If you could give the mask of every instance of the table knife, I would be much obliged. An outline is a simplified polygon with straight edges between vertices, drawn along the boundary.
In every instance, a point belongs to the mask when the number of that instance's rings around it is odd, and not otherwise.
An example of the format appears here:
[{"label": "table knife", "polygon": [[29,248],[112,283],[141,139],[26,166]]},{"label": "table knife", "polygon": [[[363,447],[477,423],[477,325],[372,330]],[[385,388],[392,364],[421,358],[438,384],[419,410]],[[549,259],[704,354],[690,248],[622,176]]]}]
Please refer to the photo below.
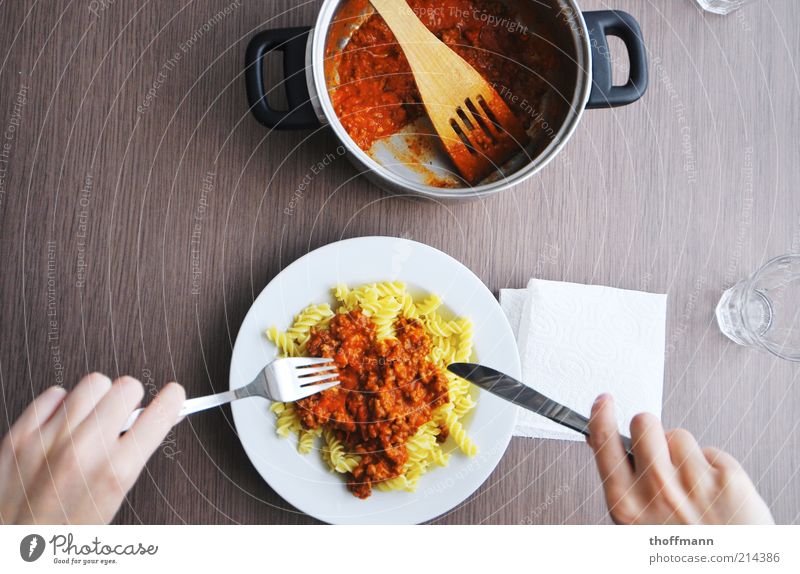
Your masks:
[{"label": "table knife", "polygon": [[[460,377],[464,378],[482,389],[573,430],[589,437],[588,418],[562,405],[511,377],[503,373],[482,365],[470,363],[453,363],[448,366],[448,370]],[[623,446],[632,461],[631,438],[622,435]]]}]

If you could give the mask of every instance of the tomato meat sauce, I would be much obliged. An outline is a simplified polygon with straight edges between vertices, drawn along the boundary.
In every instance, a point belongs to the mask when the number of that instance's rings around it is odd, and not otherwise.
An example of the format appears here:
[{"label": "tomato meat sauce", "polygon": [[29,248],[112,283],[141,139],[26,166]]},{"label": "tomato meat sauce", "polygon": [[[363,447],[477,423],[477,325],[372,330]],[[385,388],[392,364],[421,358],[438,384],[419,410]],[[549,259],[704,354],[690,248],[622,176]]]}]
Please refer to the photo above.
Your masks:
[{"label": "tomato meat sauce", "polygon": [[[563,64],[562,58],[554,44],[518,23],[517,15],[506,5],[493,0],[408,0],[409,5],[426,27],[477,70],[496,90],[527,130],[540,112],[539,100],[554,85],[553,73],[557,74]],[[335,112],[350,136],[360,148],[367,151],[375,141],[398,132],[405,126],[425,114],[412,72],[400,46],[382,17],[374,13],[355,30],[342,51],[334,56],[339,59],[337,67],[339,79],[329,90]]]},{"label": "tomato meat sauce", "polygon": [[[333,358],[340,374],[341,385],[295,402],[301,422],[306,429],[328,428],[342,441],[347,452],[359,454],[361,459],[348,478],[348,488],[358,498],[368,498],[373,484],[399,476],[408,458],[406,443],[421,426],[432,419],[433,410],[449,401],[447,378],[428,358],[431,348],[431,342],[422,324],[414,319],[400,318],[395,321],[396,338],[377,340],[375,324],[370,317],[358,311],[338,314],[331,319],[328,329],[313,328],[307,346],[307,355],[315,357]],[[444,441],[448,433],[442,428],[437,440]]]}]

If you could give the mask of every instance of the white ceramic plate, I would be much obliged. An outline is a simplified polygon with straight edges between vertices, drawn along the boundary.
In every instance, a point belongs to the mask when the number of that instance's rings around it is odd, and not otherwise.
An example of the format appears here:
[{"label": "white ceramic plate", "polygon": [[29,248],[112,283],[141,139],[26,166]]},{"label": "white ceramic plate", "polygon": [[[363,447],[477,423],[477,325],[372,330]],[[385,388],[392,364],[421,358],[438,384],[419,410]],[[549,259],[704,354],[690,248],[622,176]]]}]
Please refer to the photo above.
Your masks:
[{"label": "white ceramic plate", "polygon": [[[442,298],[446,311],[471,318],[474,324],[475,358],[481,363],[520,378],[520,364],[513,332],[496,299],[476,275],[452,257],[424,244],[392,237],[363,237],[330,244],[307,254],[287,267],[264,288],[245,317],[234,346],[230,374],[230,389],[245,386],[278,352],[263,334],[268,327],[288,328],[294,315],[310,303],[334,302],[330,290],[338,282],[352,287],[371,282],[397,280],[405,282],[412,294],[435,293]],[[473,388],[477,395],[477,406],[465,421],[465,428],[480,450],[475,458],[467,458],[456,449],[449,438],[445,450],[454,449],[448,467],[433,469],[421,478],[416,492],[381,492],[374,488],[372,496],[365,500],[358,499],[347,490],[343,476],[329,472],[317,450],[303,456],[296,451],[296,437],[280,438],[275,433],[275,416],[268,411],[268,402],[257,398],[238,401],[231,406],[238,435],[251,462],[267,483],[288,502],[303,512],[329,523],[382,524],[420,523],[434,518],[455,507],[479,488],[496,466],[507,448],[515,422],[515,411],[512,405],[490,394]]]}]

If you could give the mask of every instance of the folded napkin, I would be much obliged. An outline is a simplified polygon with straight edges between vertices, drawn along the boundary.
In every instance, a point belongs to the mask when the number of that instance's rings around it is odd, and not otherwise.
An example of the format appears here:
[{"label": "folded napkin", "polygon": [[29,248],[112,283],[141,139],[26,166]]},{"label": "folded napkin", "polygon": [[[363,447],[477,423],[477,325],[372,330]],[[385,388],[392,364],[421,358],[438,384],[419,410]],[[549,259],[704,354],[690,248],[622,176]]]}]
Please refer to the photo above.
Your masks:
[{"label": "folded napkin", "polygon": [[[520,354],[523,382],[551,398],[587,416],[597,395],[609,392],[614,396],[620,430],[628,434],[630,420],[636,413],[645,411],[661,415],[665,343],[666,295],[646,293],[607,287],[531,279],[526,289],[504,289],[500,291],[500,303],[514,330]],[[520,407],[515,435],[520,436],[582,441],[584,436]]]}]

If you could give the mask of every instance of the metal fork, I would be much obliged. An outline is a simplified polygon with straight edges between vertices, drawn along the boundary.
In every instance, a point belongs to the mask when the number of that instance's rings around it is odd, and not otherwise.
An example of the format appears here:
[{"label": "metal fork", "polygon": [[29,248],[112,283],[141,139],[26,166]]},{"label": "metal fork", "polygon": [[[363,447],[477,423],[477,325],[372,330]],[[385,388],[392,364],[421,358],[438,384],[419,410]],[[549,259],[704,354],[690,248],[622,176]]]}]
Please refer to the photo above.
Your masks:
[{"label": "metal fork", "polygon": [[[282,358],[268,364],[256,377],[252,382],[245,386],[212,395],[194,398],[185,401],[179,413],[181,417],[244,398],[256,396],[279,402],[293,402],[330,388],[339,384],[337,367],[333,364],[333,359],[323,358]],[[131,414],[121,432],[129,430],[144,409],[139,408]]]}]

